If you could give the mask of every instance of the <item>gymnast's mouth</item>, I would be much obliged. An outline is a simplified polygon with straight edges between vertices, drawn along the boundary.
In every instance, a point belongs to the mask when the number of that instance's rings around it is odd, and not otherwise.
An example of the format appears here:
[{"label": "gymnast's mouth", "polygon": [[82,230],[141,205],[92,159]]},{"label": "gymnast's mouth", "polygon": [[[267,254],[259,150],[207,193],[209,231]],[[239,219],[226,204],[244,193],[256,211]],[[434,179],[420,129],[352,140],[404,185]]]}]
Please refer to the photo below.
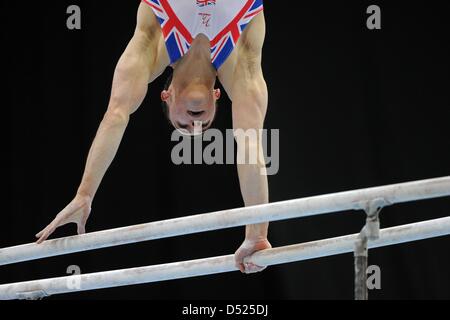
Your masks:
[{"label": "gymnast's mouth", "polygon": [[199,117],[205,113],[205,111],[188,111],[188,114],[193,117],[197,117],[195,118]]}]

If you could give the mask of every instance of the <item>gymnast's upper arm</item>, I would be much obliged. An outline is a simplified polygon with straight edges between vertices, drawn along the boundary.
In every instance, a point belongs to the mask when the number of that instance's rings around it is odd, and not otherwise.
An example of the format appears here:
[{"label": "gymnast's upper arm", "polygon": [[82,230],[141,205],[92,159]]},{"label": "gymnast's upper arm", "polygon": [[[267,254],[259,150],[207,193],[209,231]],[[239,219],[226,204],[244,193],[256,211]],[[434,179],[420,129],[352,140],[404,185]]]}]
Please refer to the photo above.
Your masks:
[{"label": "gymnast's upper arm", "polygon": [[160,30],[160,25],[150,6],[143,2],[141,2],[138,9],[137,18],[136,28],[135,33],[141,33],[149,39],[154,39],[157,35],[157,31]]},{"label": "gymnast's upper arm", "polygon": [[237,49],[237,57],[232,78],[231,95],[231,99],[233,103],[233,122],[235,128],[249,128],[262,127],[266,115],[268,99],[267,85],[264,79],[262,67],[262,52],[265,36],[265,22],[263,13],[261,13],[253,19],[240,38]]},{"label": "gymnast's upper arm", "polygon": [[268,94],[267,85],[264,78],[261,62],[262,62],[262,50],[264,39],[264,24],[259,24],[257,28],[247,29],[248,33],[244,34],[238,50],[238,55],[233,74],[232,88],[231,93],[233,120],[234,129],[240,128],[245,129],[253,128],[258,129],[263,127],[263,123],[266,115],[268,102]]},{"label": "gymnast's upper arm", "polygon": [[152,11],[147,4],[141,3],[138,12],[136,29],[132,38],[117,64],[114,75],[112,90],[109,109],[131,114],[135,112],[142,102],[147,92],[148,83],[152,81],[163,72],[168,63],[168,58],[161,54],[161,30],[159,24]]},{"label": "gymnast's upper arm", "polygon": [[268,93],[267,86],[260,69],[256,67],[258,71],[251,77],[243,77],[236,81],[233,86],[232,108],[233,128],[236,129],[242,129],[246,130],[251,129],[262,129],[263,127],[267,111],[268,99]]},{"label": "gymnast's upper arm", "polygon": [[165,47],[161,29],[159,22],[149,5],[144,2],[141,2],[138,9],[136,28],[131,42],[132,50],[146,60],[149,74],[149,83],[162,73],[169,64],[169,59]]}]

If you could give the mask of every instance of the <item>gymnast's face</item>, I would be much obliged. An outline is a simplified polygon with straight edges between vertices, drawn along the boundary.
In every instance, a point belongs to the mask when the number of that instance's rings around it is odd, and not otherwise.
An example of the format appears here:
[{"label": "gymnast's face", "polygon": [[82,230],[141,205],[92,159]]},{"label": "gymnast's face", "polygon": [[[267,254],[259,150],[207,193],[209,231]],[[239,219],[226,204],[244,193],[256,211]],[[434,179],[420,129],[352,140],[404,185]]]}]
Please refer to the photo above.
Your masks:
[{"label": "gymnast's face", "polygon": [[217,101],[221,95],[220,89],[211,90],[202,85],[188,85],[181,88],[176,88],[172,83],[168,89],[163,91],[161,95],[162,100],[167,104],[167,114],[170,121],[174,127],[183,133],[191,135],[201,133],[207,130],[212,124],[215,118],[217,106]]}]

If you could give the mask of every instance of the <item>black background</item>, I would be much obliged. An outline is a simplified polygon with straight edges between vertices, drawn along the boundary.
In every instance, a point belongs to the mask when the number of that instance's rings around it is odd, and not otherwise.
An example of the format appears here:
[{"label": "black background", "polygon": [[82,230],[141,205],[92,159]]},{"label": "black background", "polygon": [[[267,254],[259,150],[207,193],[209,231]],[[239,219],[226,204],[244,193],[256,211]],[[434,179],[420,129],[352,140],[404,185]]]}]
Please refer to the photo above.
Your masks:
[{"label": "black background", "polygon": [[[449,1],[332,1],[288,2],[265,0],[267,33],[263,65],[270,97],[266,128],[281,129],[280,172],[269,179],[271,202],[378,185],[449,175],[450,153],[450,83]],[[3,74],[7,84],[2,105],[9,134],[4,144],[9,162],[5,169],[7,192],[0,228],[0,247],[6,247],[31,242],[35,236],[73,197],[81,177],[88,149],[107,106],[114,67],[134,31],[136,11],[139,1],[2,1],[2,50],[5,55]],[[147,99],[132,119],[118,155],[103,182],[94,202],[88,232],[243,206],[235,166],[175,166],[170,162],[171,130],[160,109],[159,96],[164,76],[151,85]],[[350,254],[269,268],[262,274],[246,276],[237,273],[67,295],[51,299],[350,299],[353,295],[353,260]],[[244,232],[239,228],[77,254],[0,268],[0,284],[65,275],[68,265],[79,265],[84,273],[186,260],[232,253],[242,243]],[[382,272],[382,291],[371,292],[371,299],[450,299],[450,260],[448,252],[449,237],[372,250],[369,263],[380,265]],[[349,212],[271,224],[271,244],[278,246],[355,233],[363,226],[363,213]],[[449,199],[439,199],[385,208],[382,215],[382,226],[386,227],[446,216],[449,212]],[[66,27],[66,7],[76,3],[82,8],[82,31],[69,31]],[[377,3],[382,9],[382,30],[371,31],[366,28],[366,7]],[[231,105],[225,96],[215,127],[222,130],[231,128]],[[72,225],[59,229],[55,236],[71,235],[76,230]]]}]

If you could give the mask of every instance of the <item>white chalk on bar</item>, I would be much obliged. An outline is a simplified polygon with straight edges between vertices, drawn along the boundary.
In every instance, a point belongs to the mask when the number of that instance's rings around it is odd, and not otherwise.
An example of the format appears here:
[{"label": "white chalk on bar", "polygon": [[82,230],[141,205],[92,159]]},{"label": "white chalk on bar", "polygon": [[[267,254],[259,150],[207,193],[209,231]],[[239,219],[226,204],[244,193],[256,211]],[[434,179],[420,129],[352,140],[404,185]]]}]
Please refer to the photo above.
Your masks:
[{"label": "white chalk on bar", "polygon": [[[102,272],[77,276],[56,278],[12,284],[0,285],[0,300],[7,300],[33,298],[41,298],[47,296],[73,292],[77,292],[147,283],[209,275],[235,271],[234,255],[167,264],[121,270]],[[355,241],[358,235],[347,236],[310,242],[258,252],[248,260],[258,265],[274,265],[352,252]],[[442,236],[450,234],[450,217],[438,219],[385,229],[380,232],[380,239],[369,243],[369,248],[375,248]],[[74,288],[68,284],[73,283],[73,277],[79,277],[80,288]]]},{"label": "white chalk on bar", "polygon": [[376,199],[383,199],[387,205],[425,199],[450,196],[450,176],[441,178],[425,180],[379,187],[323,195],[250,207],[235,209],[156,222],[133,226],[90,233],[84,235],[46,241],[42,245],[30,244],[0,249],[0,265],[4,265],[73,253],[146,241],[189,234],[216,230],[266,222],[277,221],[342,211],[363,209],[369,201]]}]

